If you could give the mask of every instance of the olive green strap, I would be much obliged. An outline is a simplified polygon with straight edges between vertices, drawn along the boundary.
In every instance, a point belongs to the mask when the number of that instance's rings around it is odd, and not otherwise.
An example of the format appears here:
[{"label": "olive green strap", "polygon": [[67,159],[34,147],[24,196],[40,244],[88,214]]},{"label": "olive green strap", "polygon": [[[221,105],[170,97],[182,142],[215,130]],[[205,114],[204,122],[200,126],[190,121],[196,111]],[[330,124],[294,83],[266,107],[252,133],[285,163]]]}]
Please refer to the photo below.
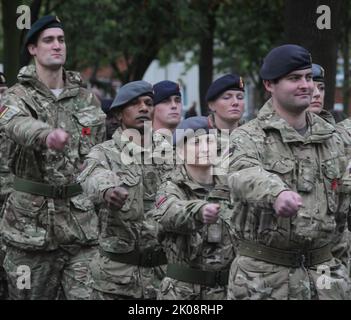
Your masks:
[{"label": "olive green strap", "polygon": [[82,193],[82,189],[80,184],[72,184],[61,186],[55,186],[43,183],[33,181],[24,179],[18,177],[14,177],[13,189],[17,191],[24,192],[41,196],[44,196],[50,198],[58,198],[60,199],[73,197],[77,195]]},{"label": "olive green strap", "polygon": [[108,258],[113,261],[121,263],[145,267],[153,267],[167,264],[167,259],[165,253],[161,250],[147,250],[141,251],[135,250],[131,252],[127,253],[114,253],[105,251],[100,248],[100,254]]},{"label": "olive green strap", "polygon": [[238,249],[239,255],[250,257],[270,263],[284,266],[289,267],[298,268],[302,266],[309,267],[314,266],[320,264],[329,260],[333,257],[331,253],[330,246],[326,245],[320,248],[309,250],[300,250],[302,251],[294,250],[288,251],[266,246],[255,242],[246,241],[240,240]]},{"label": "olive green strap", "polygon": [[198,269],[190,268],[189,267],[177,264],[168,264],[167,269],[167,276],[174,279],[185,282],[191,283],[198,284],[210,287],[215,287],[216,285],[225,286],[228,284],[229,270],[213,271],[206,271]]}]

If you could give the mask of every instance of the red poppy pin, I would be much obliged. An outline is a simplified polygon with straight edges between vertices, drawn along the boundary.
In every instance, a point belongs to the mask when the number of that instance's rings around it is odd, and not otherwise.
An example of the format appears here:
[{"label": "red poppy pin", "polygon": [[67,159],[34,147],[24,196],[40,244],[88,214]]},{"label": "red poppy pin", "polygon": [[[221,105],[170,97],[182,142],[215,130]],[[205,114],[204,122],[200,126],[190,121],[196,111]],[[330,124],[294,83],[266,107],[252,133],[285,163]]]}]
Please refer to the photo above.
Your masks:
[{"label": "red poppy pin", "polygon": [[91,128],[87,127],[83,127],[85,128],[82,128],[82,136],[90,136],[91,134]]},{"label": "red poppy pin", "polygon": [[338,180],[336,179],[334,179],[331,184],[331,188],[334,192],[338,187]]}]

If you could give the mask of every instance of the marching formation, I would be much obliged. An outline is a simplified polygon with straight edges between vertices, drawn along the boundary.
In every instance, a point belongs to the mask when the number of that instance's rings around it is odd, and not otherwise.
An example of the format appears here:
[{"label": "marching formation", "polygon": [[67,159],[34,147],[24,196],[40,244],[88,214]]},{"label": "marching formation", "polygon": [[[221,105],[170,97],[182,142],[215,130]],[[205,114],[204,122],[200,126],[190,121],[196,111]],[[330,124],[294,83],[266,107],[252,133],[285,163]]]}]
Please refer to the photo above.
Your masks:
[{"label": "marching formation", "polygon": [[288,44],[272,49],[264,59],[260,72],[265,89],[270,96],[258,113],[257,118],[245,123],[242,119],[245,107],[245,85],[241,76],[231,73],[216,79],[208,89],[206,97],[210,116],[195,116],[182,120],[182,97],[178,83],[166,80],[153,84],[141,80],[127,83],[120,88],[111,105],[103,110],[94,94],[84,88],[80,74],[65,69],[66,47],[63,26],[57,17],[45,16],[33,24],[25,39],[25,46],[34,62],[19,71],[17,84],[7,89],[4,74],[0,78],[0,219],[0,299],[53,299],[84,300],[156,299],[160,300],[317,299],[350,299],[351,159],[351,127],[349,119],[337,124],[332,115],[324,107],[324,68],[313,63],[310,53],[301,46]]}]

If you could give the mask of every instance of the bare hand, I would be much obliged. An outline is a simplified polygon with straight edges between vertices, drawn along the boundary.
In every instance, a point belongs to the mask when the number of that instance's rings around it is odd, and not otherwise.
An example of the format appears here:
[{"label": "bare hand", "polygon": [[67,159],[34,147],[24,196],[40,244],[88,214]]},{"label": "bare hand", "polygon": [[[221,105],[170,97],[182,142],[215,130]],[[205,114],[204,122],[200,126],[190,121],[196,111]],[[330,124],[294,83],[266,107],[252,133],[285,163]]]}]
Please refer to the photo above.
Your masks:
[{"label": "bare hand", "polygon": [[220,206],[219,204],[209,203],[202,207],[200,212],[202,216],[203,222],[206,224],[211,224],[215,223],[218,219],[220,210]]},{"label": "bare hand", "polygon": [[274,210],[275,210],[277,215],[283,217],[290,217],[296,215],[299,209],[302,205],[302,199],[300,195],[295,192],[291,191],[284,191],[279,194],[273,206]]},{"label": "bare hand", "polygon": [[128,197],[128,192],[125,188],[121,187],[115,187],[107,190],[104,195],[104,198],[107,203],[107,205],[111,208],[118,210],[122,208],[126,201]]},{"label": "bare hand", "polygon": [[66,144],[68,143],[69,139],[69,134],[62,129],[55,129],[49,133],[46,139],[46,144],[49,149],[51,149],[59,151],[63,150]]}]

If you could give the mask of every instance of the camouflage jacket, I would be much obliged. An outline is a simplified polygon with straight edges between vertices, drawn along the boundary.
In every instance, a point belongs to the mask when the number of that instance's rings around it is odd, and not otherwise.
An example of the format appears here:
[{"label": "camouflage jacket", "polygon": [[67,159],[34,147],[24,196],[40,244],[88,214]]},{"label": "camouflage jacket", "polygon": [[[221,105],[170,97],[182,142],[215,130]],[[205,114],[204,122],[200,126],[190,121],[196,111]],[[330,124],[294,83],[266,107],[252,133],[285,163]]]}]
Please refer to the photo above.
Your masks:
[{"label": "camouflage jacket", "polygon": [[[152,219],[148,219],[147,213],[154,205],[156,191],[161,182],[163,166],[156,165],[157,159],[148,158],[149,154],[133,142],[129,142],[129,138],[124,135],[122,129],[118,128],[114,134],[112,139],[94,147],[87,157],[85,169],[79,178],[84,190],[95,203],[101,205],[102,209],[100,213],[101,225],[101,231],[99,243],[103,250],[114,253],[126,253],[138,249],[144,249],[152,247],[160,247],[156,237],[157,226]],[[125,204],[121,209],[117,211],[106,208],[104,200],[104,192],[108,189],[117,186],[121,186],[127,189],[129,194]]]},{"label": "camouflage jacket", "polygon": [[[159,188],[156,199],[156,208],[153,213],[154,218],[160,223],[162,227],[159,232],[159,236],[167,256],[168,263],[181,264],[193,268],[211,271],[220,270],[229,268],[234,256],[234,240],[230,231],[229,219],[231,215],[231,207],[229,201],[229,191],[227,186],[220,183],[220,181],[215,175],[215,185],[211,191],[190,179],[184,166],[178,166],[175,170],[168,175],[167,180]],[[202,221],[200,213],[201,208],[208,203],[220,203],[221,207],[220,218],[217,224],[213,225],[205,225]],[[212,240],[218,236],[218,240]]]},{"label": "camouflage jacket", "polygon": [[[229,185],[235,207],[232,219],[232,225],[238,238],[259,242],[266,245],[282,249],[317,248],[333,242],[337,233],[344,234],[346,217],[349,212],[350,177],[346,169],[348,163],[342,138],[336,132],[334,127],[313,113],[307,112],[308,132],[303,137],[284,120],[273,111],[272,102],[268,101],[260,111],[257,119],[253,120],[235,131],[232,137],[232,141],[234,149],[230,168]],[[273,209],[273,205],[278,195],[284,190],[290,190],[299,193],[303,200],[303,206],[295,217],[288,218],[278,217]]]},{"label": "camouflage jacket", "polygon": [[[104,115],[95,96],[82,87],[79,74],[72,72],[64,71],[65,86],[58,98],[38,79],[33,65],[21,69],[18,76],[19,83],[8,90],[2,98],[0,117],[0,130],[4,130],[6,134],[14,142],[14,148],[11,152],[9,166],[12,173],[16,176],[23,179],[58,186],[74,183],[85,157],[92,146],[103,141],[105,134]],[[51,250],[57,248],[60,244],[89,243],[97,240],[97,219],[92,203],[85,197],[81,195],[67,199],[53,199],[22,192],[14,191],[7,201],[2,224],[2,230],[5,241],[22,248]],[[45,140],[49,132],[55,128],[61,128],[70,134],[70,141],[62,152],[57,152],[46,148]]]},{"label": "camouflage jacket", "polygon": [[12,181],[13,177],[9,170],[8,165],[9,155],[11,146],[11,142],[6,136],[4,132],[0,132],[0,212],[2,204],[6,197],[9,193],[11,189]]}]

